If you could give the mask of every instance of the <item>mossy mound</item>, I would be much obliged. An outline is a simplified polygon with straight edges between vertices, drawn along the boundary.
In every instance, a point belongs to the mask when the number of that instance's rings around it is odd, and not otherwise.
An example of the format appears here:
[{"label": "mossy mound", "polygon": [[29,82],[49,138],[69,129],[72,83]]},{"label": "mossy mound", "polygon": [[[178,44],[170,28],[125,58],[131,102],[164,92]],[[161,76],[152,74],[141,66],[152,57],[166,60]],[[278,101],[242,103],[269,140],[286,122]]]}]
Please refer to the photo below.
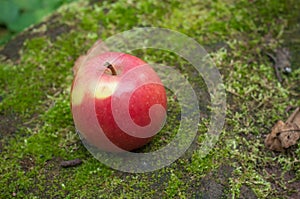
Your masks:
[{"label": "mossy mound", "polygon": [[[0,49],[0,198],[10,198],[14,196],[18,198],[206,198],[299,198],[300,174],[300,143],[284,153],[278,154],[266,150],[262,140],[277,120],[287,118],[289,113],[284,110],[289,106],[300,106],[300,99],[299,85],[300,69],[296,62],[292,62],[293,73],[283,76],[284,81],[279,83],[274,73],[272,62],[266,54],[274,52],[276,48],[286,45],[291,48],[293,57],[300,47],[299,39],[294,38],[293,43],[287,42],[287,33],[300,30],[297,24],[299,5],[297,0],[282,1],[218,0],[165,1],[147,0],[138,2],[120,0],[116,1],[81,1],[64,6],[40,24],[27,29]],[[226,124],[218,142],[206,157],[202,158],[198,151],[206,131],[209,118],[204,118],[199,127],[198,138],[187,154],[166,168],[151,173],[137,174],[124,173],[111,169],[95,159],[84,147],[75,131],[69,104],[73,65],[78,56],[85,53],[98,38],[105,39],[114,34],[137,27],[149,26],[168,28],[181,32],[193,38],[207,49],[223,77],[227,94],[227,109]],[[197,89],[205,86],[201,77],[191,75],[186,62],[170,52],[159,51],[152,49],[133,52],[146,61],[174,65]],[[174,96],[169,94],[169,121],[163,132],[168,132],[155,139],[142,150],[154,150],[167,143],[175,135],[179,123],[178,116],[180,112]],[[80,166],[72,168],[60,168],[60,161],[78,158],[84,161]]]}]

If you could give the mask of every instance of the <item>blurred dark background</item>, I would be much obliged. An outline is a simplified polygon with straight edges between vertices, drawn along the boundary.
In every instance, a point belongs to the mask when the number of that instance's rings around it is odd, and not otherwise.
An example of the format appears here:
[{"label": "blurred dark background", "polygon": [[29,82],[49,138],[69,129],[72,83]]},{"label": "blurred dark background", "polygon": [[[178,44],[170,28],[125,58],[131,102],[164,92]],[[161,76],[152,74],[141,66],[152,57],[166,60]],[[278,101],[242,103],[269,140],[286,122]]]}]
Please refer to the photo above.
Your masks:
[{"label": "blurred dark background", "polygon": [[77,0],[0,0],[0,46],[4,44],[12,38],[16,34],[20,32],[29,26],[36,23],[40,22],[43,18],[51,13],[64,4],[72,2]]}]

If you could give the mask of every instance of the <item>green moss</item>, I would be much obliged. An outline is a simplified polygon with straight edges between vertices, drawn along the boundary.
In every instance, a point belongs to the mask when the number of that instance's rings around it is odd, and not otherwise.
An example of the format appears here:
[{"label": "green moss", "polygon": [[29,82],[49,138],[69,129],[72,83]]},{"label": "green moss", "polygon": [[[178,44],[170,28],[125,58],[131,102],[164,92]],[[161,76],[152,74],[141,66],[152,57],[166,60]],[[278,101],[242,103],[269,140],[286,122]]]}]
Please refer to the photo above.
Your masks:
[{"label": "green moss", "polygon": [[[300,179],[300,167],[297,158],[300,154],[299,145],[289,153],[278,155],[266,150],[263,144],[264,137],[276,121],[288,117],[285,108],[289,105],[300,106],[299,97],[299,82],[300,70],[296,68],[290,76],[284,76],[284,84],[279,84],[274,74],[271,62],[265,54],[284,44],[283,37],[290,19],[297,14],[291,11],[291,5],[297,5],[291,0],[286,2],[280,1],[217,1],[165,1],[149,0],[138,2],[120,0],[113,3],[109,1],[102,1],[90,7],[85,0],[59,9],[58,13],[61,23],[71,27],[71,31],[60,35],[54,39],[47,36],[36,36],[26,41],[21,51],[21,59],[16,63],[5,61],[0,62],[0,95],[3,99],[0,103],[0,117],[14,115],[20,119],[13,134],[6,128],[0,128],[2,146],[0,156],[0,198],[9,198],[13,196],[20,198],[46,197],[87,198],[99,197],[104,198],[182,198],[202,195],[199,190],[203,178],[208,177],[213,173],[217,172],[221,165],[230,165],[234,170],[228,181],[225,194],[237,199],[242,193],[241,187],[245,185],[260,198],[283,197],[293,191],[283,177],[267,175],[266,167],[275,168],[282,176],[290,172],[295,174],[291,182]],[[70,87],[72,80],[72,67],[78,56],[86,52],[99,35],[103,39],[120,32],[138,26],[153,26],[170,28],[186,34],[207,46],[222,43],[222,48],[210,50],[210,56],[223,75],[228,98],[226,125],[217,143],[207,156],[203,157],[200,148],[203,144],[209,120],[204,117],[199,125],[198,136],[194,144],[195,150],[190,149],[187,154],[168,167],[151,173],[141,174],[131,174],[115,171],[97,161],[84,147],[75,131],[69,104]],[[172,53],[159,50],[148,49],[131,52],[148,62],[172,65],[191,82],[195,90],[205,88],[202,77],[193,76],[193,72],[186,61]],[[140,152],[157,150],[173,139],[179,127],[180,109],[174,93],[168,91],[168,108],[169,115],[166,125],[159,135],[155,137],[151,143],[140,150]],[[59,166],[60,161],[79,158],[84,161],[79,167],[64,169]],[[277,184],[287,192],[283,193],[272,188],[275,179]],[[43,30],[50,31],[54,24],[44,25]]]},{"label": "green moss", "polygon": [[170,178],[170,180],[168,182],[168,186],[167,186],[165,191],[166,193],[166,198],[170,198],[179,197],[183,198],[184,196],[182,192],[183,191],[184,191],[186,187],[185,188],[184,184],[175,173],[172,172]]}]

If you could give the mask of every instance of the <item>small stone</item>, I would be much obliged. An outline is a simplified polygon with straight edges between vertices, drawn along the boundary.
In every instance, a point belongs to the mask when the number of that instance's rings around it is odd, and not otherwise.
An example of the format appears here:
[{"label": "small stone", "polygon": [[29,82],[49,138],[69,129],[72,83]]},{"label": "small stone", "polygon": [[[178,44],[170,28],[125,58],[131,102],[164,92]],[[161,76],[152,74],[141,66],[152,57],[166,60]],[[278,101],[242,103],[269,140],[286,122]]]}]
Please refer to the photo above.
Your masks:
[{"label": "small stone", "polygon": [[75,160],[62,161],[60,164],[61,167],[65,168],[78,166],[78,165],[82,164],[82,160],[80,159],[73,159]]},{"label": "small stone", "polygon": [[285,67],[287,68],[284,68],[284,72],[287,73],[291,73],[292,71],[293,70],[289,67]]}]

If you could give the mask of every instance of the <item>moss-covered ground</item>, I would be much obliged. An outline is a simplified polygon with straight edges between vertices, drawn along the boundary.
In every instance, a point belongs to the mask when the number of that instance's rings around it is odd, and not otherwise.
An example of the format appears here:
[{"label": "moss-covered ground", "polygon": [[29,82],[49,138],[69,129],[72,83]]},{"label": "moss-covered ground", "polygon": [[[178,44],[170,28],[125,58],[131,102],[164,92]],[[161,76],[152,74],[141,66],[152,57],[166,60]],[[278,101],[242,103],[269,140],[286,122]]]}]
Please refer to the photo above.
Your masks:
[{"label": "moss-covered ground", "polygon": [[[0,49],[1,60],[0,65],[0,198],[170,198],[300,198],[300,144],[282,153],[271,152],[265,148],[263,141],[274,123],[280,119],[285,120],[291,112],[286,112],[287,106],[300,106],[300,71],[298,54],[300,49],[299,30],[299,4],[297,0],[278,1],[274,0],[224,0],[192,0],[188,1],[172,0],[164,1],[154,0],[134,1],[117,0],[119,1],[81,1],[63,7],[39,25],[30,28],[19,35]],[[169,166],[155,172],[139,174],[125,173],[111,169],[95,159],[84,147],[75,131],[70,110],[70,88],[72,80],[72,67],[78,56],[85,53],[98,38],[104,39],[115,34],[132,28],[146,26],[164,27],[181,32],[193,38],[206,48],[222,75],[227,93],[227,109],[226,122],[219,140],[213,150],[204,158],[199,155],[198,148],[206,131],[207,119],[203,119],[199,127],[198,138],[192,150]],[[148,61],[172,65],[185,74],[195,87],[203,85],[202,77],[189,76],[187,63],[169,52],[149,50],[135,52],[139,57]],[[169,116],[167,124],[159,136],[150,143],[144,150],[154,150],[165,144],[177,133],[179,108],[173,95],[169,93]],[[284,81],[280,84],[275,75],[272,62],[266,54],[284,45],[292,50],[293,59],[292,74],[282,76]],[[60,161],[79,158],[84,162],[80,165],[72,168],[60,168]]]}]

